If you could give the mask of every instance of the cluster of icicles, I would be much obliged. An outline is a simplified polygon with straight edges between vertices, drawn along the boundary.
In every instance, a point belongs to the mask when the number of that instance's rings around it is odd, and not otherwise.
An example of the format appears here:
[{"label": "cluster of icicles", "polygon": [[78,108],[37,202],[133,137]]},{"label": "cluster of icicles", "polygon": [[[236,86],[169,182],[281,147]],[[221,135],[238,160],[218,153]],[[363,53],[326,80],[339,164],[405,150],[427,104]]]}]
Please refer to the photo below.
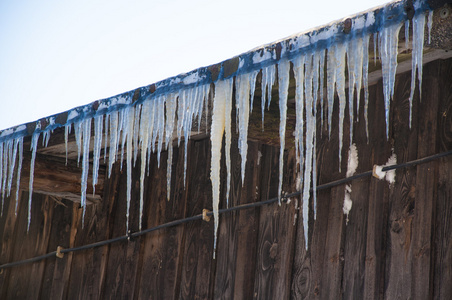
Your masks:
[{"label": "cluster of icicles", "polygon": [[[296,115],[295,144],[301,181],[304,230],[307,248],[308,205],[312,190],[314,217],[316,204],[316,114],[327,115],[328,132],[331,134],[332,113],[335,93],[339,100],[339,162],[342,156],[342,147],[344,111],[348,102],[351,125],[355,121],[353,101],[356,92],[358,107],[360,102],[359,91],[364,88],[364,114],[367,128],[369,40],[372,34],[362,30],[375,21],[374,13],[370,12],[360,18],[353,19],[352,31],[360,32],[345,42],[335,43],[327,49],[312,49],[289,59],[284,55],[288,50],[283,47],[280,60],[276,63],[245,73],[240,74],[240,62],[238,75],[233,78],[219,80],[213,85],[205,84],[166,94],[155,96],[151,95],[142,103],[133,105],[131,97],[115,98],[116,103],[125,105],[122,109],[104,114],[71,122],[73,116],[69,113],[65,134],[66,141],[73,127],[78,148],[78,158],[82,166],[81,204],[84,217],[89,166],[90,140],[94,140],[93,151],[92,183],[95,188],[102,147],[105,161],[108,156],[108,176],[110,176],[113,164],[120,156],[121,164],[126,159],[127,173],[127,227],[128,231],[131,193],[132,168],[140,152],[141,158],[139,229],[144,205],[143,195],[145,174],[149,164],[151,151],[157,153],[159,166],[161,150],[168,150],[167,171],[167,192],[170,197],[173,134],[176,133],[178,144],[184,137],[185,143],[184,183],[186,174],[187,158],[187,143],[196,120],[198,128],[205,111],[207,125],[208,100],[213,98],[213,105],[210,136],[211,140],[211,173],[215,235],[215,248],[219,216],[221,151],[224,137],[227,177],[227,188],[225,198],[228,204],[231,175],[231,164],[230,160],[233,87],[235,82],[236,121],[239,134],[239,151],[241,158],[241,178],[244,183],[247,148],[248,120],[252,109],[257,74],[262,71],[262,124],[264,120],[264,109],[270,105],[272,87],[276,80],[276,68],[279,87],[280,134],[279,195],[282,195],[282,178],[290,65],[292,63],[296,86]],[[393,95],[397,61],[398,36],[402,23],[388,26],[373,35],[374,46],[378,45],[382,66],[386,120],[386,132],[388,133],[388,117],[390,101]],[[0,142],[0,186],[2,199],[10,194],[16,162],[17,166],[16,185],[19,186],[23,152],[23,136]],[[420,88],[422,75],[422,55],[426,14],[420,13],[413,18],[413,38],[411,102],[413,95],[417,70]],[[42,132],[43,145],[47,144],[51,131],[36,130],[32,136],[31,147],[32,154],[29,180],[28,227],[30,223],[30,212],[32,196],[34,164],[38,140]],[[264,50],[257,58],[275,57],[275,53]],[[409,38],[409,21],[406,21],[406,39]],[[350,144],[353,139],[353,126],[350,126]],[[91,125],[94,124],[94,137],[91,137]],[[432,16],[430,12],[427,19],[430,26]],[[319,102],[321,112],[315,111]],[[348,76],[348,86],[346,86],[346,72]],[[16,190],[16,214],[18,192]]]}]

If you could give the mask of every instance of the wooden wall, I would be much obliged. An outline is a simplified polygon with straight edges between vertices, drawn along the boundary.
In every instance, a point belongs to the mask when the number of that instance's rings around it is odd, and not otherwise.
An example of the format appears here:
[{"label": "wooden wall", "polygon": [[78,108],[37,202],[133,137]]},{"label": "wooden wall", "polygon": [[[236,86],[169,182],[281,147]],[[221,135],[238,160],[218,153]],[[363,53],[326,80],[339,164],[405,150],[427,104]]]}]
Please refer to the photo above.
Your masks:
[{"label": "wooden wall", "polygon": [[[277,203],[257,208],[238,211],[221,216],[217,257],[213,259],[213,222],[197,221],[158,231],[124,242],[50,258],[30,264],[0,270],[0,299],[327,299],[452,299],[452,156],[413,167],[397,170],[394,186],[370,176],[351,182],[353,205],[347,225],[342,210],[345,185],[319,191],[316,220],[310,213],[309,225],[309,250],[304,249],[304,232],[301,210],[297,209],[298,199],[279,207]],[[452,149],[452,60],[432,62],[424,67],[421,102],[416,89],[411,130],[408,123],[410,83],[411,73],[404,73],[397,77],[393,104],[391,110],[390,140],[386,141],[382,87],[381,82],[370,88],[369,120],[370,136],[367,144],[362,102],[359,109],[360,119],[354,124],[355,138],[359,155],[358,173],[371,170],[373,165],[386,163],[393,149],[401,163]],[[103,202],[88,206],[83,229],[79,205],[69,201],[58,203],[48,196],[33,194],[31,229],[27,234],[27,192],[21,193],[18,216],[14,216],[14,201],[5,200],[0,225],[0,264],[32,257],[56,250],[57,246],[74,247],[124,235],[126,230],[126,174],[117,163],[111,178],[105,181]],[[170,202],[166,201],[166,152],[162,156],[162,168],[157,168],[156,156],[152,156],[151,168],[145,183],[145,205],[143,229],[201,213],[203,208],[211,209],[210,158],[209,139],[189,141],[186,188],[182,176],[184,160],[183,148],[175,148]],[[240,181],[240,159],[238,151],[232,151],[232,205],[261,201],[277,196],[279,148],[250,140],[244,187]],[[332,140],[319,133],[317,138],[318,182],[322,184],[345,177],[347,151],[345,145],[342,163],[342,173],[338,173],[337,113],[334,113]],[[289,148],[285,153],[284,191],[295,192],[296,170],[294,151]],[[134,170],[130,229],[138,231],[139,163]],[[344,132],[350,127],[347,120]]]}]

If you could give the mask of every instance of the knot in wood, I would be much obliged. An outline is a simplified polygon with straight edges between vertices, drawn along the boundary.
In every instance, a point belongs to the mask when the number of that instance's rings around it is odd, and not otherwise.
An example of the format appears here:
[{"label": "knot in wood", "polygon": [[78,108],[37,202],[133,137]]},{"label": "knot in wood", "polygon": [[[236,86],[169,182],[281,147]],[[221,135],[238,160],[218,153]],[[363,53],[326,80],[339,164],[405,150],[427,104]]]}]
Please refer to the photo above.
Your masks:
[{"label": "knot in wood", "polygon": [[269,251],[269,257],[274,260],[275,260],[277,255],[278,249],[278,245],[277,243],[273,243],[270,248]]}]

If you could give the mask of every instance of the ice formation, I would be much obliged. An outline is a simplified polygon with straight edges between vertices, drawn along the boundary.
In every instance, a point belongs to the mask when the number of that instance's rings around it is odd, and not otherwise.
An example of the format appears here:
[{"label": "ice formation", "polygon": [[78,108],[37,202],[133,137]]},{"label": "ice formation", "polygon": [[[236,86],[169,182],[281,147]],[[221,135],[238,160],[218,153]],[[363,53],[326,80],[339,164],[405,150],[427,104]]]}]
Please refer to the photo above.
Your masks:
[{"label": "ice formation", "polygon": [[[146,169],[149,175],[151,153],[157,153],[157,167],[160,167],[161,151],[168,151],[166,164],[167,186],[166,197],[170,200],[173,152],[173,139],[177,138],[178,145],[184,140],[184,186],[186,181],[188,140],[196,126],[199,133],[204,115],[206,131],[209,126],[208,111],[212,111],[210,133],[211,145],[211,174],[215,235],[214,248],[217,244],[218,214],[220,199],[224,198],[220,191],[220,179],[221,153],[224,135],[226,167],[227,171],[225,198],[228,207],[231,178],[231,140],[233,92],[235,88],[236,118],[236,127],[239,133],[238,149],[241,159],[241,179],[243,184],[245,176],[249,117],[252,110],[256,85],[260,82],[262,123],[264,130],[264,110],[270,107],[273,86],[278,83],[280,121],[279,128],[280,144],[278,198],[282,196],[287,109],[292,65],[295,82],[295,104],[296,114],[294,138],[298,167],[299,188],[302,193],[302,209],[305,240],[308,247],[308,219],[311,199],[315,219],[317,174],[316,139],[322,126],[327,126],[328,136],[337,135],[339,168],[340,172],[344,135],[349,147],[349,159],[346,177],[352,175],[357,168],[351,165],[353,155],[353,125],[363,104],[367,138],[369,141],[368,124],[368,82],[369,42],[372,35],[375,61],[378,53],[382,64],[383,89],[385,108],[386,136],[389,137],[389,110],[394,91],[394,84],[397,65],[398,37],[401,26],[405,23],[406,48],[411,27],[412,33],[412,73],[410,99],[410,124],[411,120],[411,103],[414,96],[417,73],[419,92],[422,84],[422,59],[425,25],[429,34],[432,26],[432,14],[426,1],[416,1],[414,18],[409,19],[403,2],[394,2],[381,9],[350,18],[347,29],[344,22],[333,23],[325,27],[291,37],[276,44],[271,44],[239,56],[239,65],[236,71],[226,72],[225,63],[221,64],[219,72],[214,74],[209,68],[203,68],[162,81],[154,85],[99,101],[97,106],[91,105],[76,108],[68,112],[66,122],[57,123],[55,117],[49,117],[42,122],[38,121],[32,134],[28,210],[28,227],[30,226],[34,168],[39,140],[42,136],[42,146],[46,147],[53,129],[64,126],[67,153],[68,136],[73,126],[79,160],[82,169],[81,182],[81,204],[84,216],[87,203],[86,193],[89,173],[92,175],[93,192],[96,186],[103,142],[105,164],[110,177],[115,162],[120,160],[120,168],[125,164],[127,179],[127,200],[126,222],[129,229],[129,216],[132,198],[132,169],[139,160],[140,176],[139,229],[142,225]],[[9,196],[16,173],[16,186],[19,186],[23,155],[23,137],[30,134],[24,125],[0,132],[0,186],[2,198]],[[347,186],[344,202],[344,213],[349,213],[352,205],[350,197],[351,186]],[[394,172],[382,172],[382,166],[377,168],[377,173],[393,183]],[[338,133],[332,130],[333,116],[335,112],[338,116]],[[349,131],[344,133],[345,114],[348,105]],[[213,104],[209,109],[209,94],[212,88]],[[92,173],[90,171],[90,151],[92,151]],[[394,157],[386,166],[396,162]],[[336,100],[337,111],[332,112]],[[361,104],[361,88],[364,96]],[[18,194],[16,188],[16,212]]]}]

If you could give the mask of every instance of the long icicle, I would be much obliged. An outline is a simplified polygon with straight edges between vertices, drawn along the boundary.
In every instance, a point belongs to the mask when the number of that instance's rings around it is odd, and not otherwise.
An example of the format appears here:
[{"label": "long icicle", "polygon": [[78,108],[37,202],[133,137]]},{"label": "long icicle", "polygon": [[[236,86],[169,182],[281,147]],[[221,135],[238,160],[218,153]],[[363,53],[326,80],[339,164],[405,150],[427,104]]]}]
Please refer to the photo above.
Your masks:
[{"label": "long icicle", "polygon": [[281,60],[278,65],[279,96],[280,122],[279,132],[280,136],[280,146],[279,169],[279,175],[278,196],[278,200],[279,206],[281,203],[282,190],[283,172],[284,160],[285,138],[286,127],[287,109],[287,103],[289,82],[290,62],[287,60]]},{"label": "long icicle", "polygon": [[[217,243],[217,236],[219,220],[219,216],[218,209],[219,211],[220,188],[220,164],[223,134],[225,129],[225,120],[228,113],[227,108],[227,102],[232,102],[232,90],[233,78],[221,80],[216,83],[215,90],[215,95],[213,103],[213,110],[211,130],[211,170],[212,192],[213,205],[214,225],[214,250],[213,257],[215,258],[216,247]],[[229,112],[229,119],[230,117],[230,110]]]},{"label": "long icicle", "polygon": [[30,227],[31,221],[31,211],[32,199],[33,189],[34,169],[35,161],[36,157],[37,145],[40,133],[39,131],[40,127],[41,126],[37,126],[35,131],[32,136],[31,147],[32,156],[30,164],[29,190],[28,209],[28,215],[27,232],[28,232]]}]

